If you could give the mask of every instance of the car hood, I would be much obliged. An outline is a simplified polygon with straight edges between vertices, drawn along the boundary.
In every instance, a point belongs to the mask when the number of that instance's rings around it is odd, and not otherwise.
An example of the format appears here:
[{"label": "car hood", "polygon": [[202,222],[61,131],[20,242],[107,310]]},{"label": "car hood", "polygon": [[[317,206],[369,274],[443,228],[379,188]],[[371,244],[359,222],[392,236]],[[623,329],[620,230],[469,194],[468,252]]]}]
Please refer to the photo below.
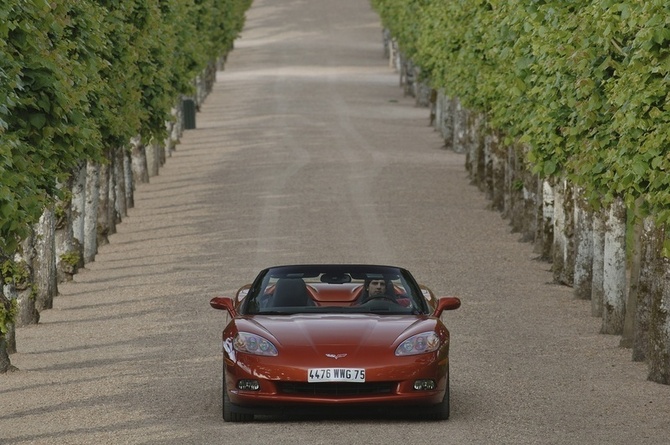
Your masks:
[{"label": "car hood", "polygon": [[357,349],[361,346],[387,348],[396,346],[411,335],[435,329],[436,320],[423,316],[380,316],[364,314],[358,315],[312,315],[297,314],[288,316],[260,316],[238,321],[237,326],[238,330],[248,330],[274,341],[278,349],[289,348],[310,349],[316,352],[337,347],[349,350]]}]

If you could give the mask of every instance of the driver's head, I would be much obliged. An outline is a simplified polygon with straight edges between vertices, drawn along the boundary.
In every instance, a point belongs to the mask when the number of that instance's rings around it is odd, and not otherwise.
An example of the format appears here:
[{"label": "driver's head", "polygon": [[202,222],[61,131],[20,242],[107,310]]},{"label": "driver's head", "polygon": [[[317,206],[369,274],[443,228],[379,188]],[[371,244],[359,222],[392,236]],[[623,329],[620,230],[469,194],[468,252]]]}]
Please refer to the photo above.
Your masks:
[{"label": "driver's head", "polygon": [[385,280],[381,279],[379,280],[373,280],[369,281],[366,289],[369,296],[377,296],[386,294],[387,285]]}]

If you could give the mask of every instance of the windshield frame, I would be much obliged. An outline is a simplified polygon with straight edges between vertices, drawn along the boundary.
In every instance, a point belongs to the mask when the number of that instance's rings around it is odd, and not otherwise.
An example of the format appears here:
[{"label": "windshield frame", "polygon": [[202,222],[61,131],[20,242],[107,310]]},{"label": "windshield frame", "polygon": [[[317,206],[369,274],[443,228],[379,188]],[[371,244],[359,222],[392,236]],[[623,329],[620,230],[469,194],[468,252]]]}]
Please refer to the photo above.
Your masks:
[{"label": "windshield frame", "polygon": [[[303,264],[301,265],[287,265],[270,267],[263,270],[257,275],[239,308],[240,315],[276,315],[309,314],[313,313],[346,314],[359,313],[381,315],[427,315],[431,312],[419,285],[411,274],[405,269],[394,266],[373,265],[365,264]],[[260,301],[261,295],[268,287],[271,281],[281,278],[302,278],[306,283],[341,284],[363,283],[364,279],[379,279],[383,277],[401,285],[410,301],[408,308],[404,308],[394,303],[380,304],[367,303],[347,306],[334,306],[328,305],[307,307],[303,306],[282,307],[277,310],[261,307]]]}]

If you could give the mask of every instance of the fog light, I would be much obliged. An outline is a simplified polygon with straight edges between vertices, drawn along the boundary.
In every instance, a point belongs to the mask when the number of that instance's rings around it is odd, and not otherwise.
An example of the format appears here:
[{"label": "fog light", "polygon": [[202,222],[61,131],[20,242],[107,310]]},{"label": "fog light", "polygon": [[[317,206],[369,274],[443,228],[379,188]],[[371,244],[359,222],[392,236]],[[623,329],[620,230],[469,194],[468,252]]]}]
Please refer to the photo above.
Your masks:
[{"label": "fog light", "polygon": [[436,388],[436,384],[434,380],[427,379],[423,379],[421,380],[416,380],[414,383],[414,389],[419,391],[426,390],[433,390]]},{"label": "fog light", "polygon": [[253,391],[257,391],[260,389],[260,385],[258,381],[256,380],[240,380],[237,385],[238,389],[243,390]]}]

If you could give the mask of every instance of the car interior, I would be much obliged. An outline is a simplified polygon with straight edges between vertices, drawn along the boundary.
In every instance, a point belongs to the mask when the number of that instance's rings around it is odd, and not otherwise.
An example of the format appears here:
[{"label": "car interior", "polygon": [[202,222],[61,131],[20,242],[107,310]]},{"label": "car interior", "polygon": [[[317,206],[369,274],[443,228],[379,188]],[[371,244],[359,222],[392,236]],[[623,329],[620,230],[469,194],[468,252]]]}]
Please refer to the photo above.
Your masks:
[{"label": "car interior", "polygon": [[[423,313],[426,305],[422,305],[422,293],[412,291],[412,286],[398,273],[392,271],[386,274],[375,271],[368,272],[362,271],[349,272],[335,271],[312,271],[284,273],[269,271],[252,290],[247,298],[246,310],[250,313],[270,313],[277,314],[307,312],[328,312],[333,313],[344,312]],[[372,280],[383,280],[386,284],[385,294],[372,297],[366,295],[365,286]]]}]

